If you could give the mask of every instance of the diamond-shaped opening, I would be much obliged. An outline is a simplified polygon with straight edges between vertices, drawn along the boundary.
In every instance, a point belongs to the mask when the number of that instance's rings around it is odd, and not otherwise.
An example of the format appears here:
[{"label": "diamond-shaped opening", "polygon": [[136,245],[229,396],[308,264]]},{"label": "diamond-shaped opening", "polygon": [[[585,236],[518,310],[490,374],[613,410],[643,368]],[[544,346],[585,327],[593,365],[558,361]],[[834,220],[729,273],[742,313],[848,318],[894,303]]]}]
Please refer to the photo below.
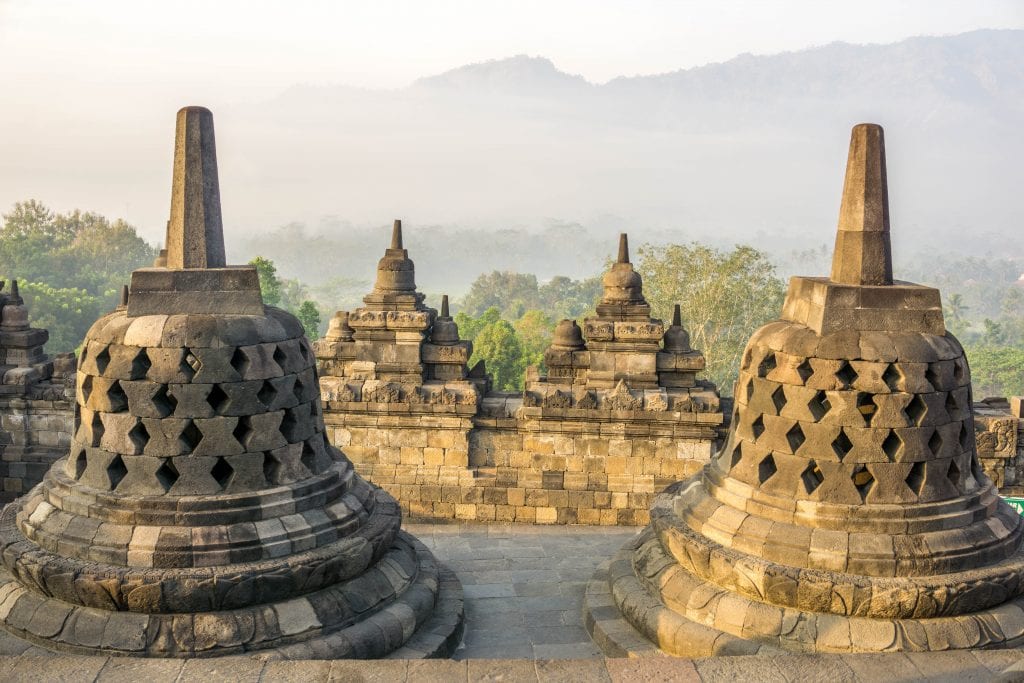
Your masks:
[{"label": "diamond-shaped opening", "polygon": [[156,478],[166,493],[170,489],[178,479],[180,475],[171,458],[166,458],[156,472]]},{"label": "diamond-shaped opening", "polygon": [[954,380],[959,387],[965,383],[967,372],[967,367],[965,358],[962,357],[955,360],[954,369]]},{"label": "diamond-shaped opening", "polygon": [[854,469],[852,479],[855,486],[860,494],[862,500],[864,501],[876,481],[870,471],[863,464],[858,464]]},{"label": "diamond-shaped opening", "polygon": [[277,390],[273,384],[269,380],[265,380],[257,394],[258,398],[263,405],[269,409],[273,404],[277,394]]},{"label": "diamond-shaped opening", "polygon": [[899,387],[902,379],[902,374],[895,364],[889,364],[886,369],[881,378],[892,392],[899,391]]},{"label": "diamond-shaped opening", "polygon": [[243,416],[238,419],[238,422],[233,431],[233,435],[242,447],[248,450],[247,445],[250,438],[254,431],[251,425],[249,416]]},{"label": "diamond-shaped opening", "polygon": [[226,407],[229,400],[228,396],[219,385],[214,384],[206,398],[206,400],[216,414],[220,414]]},{"label": "diamond-shaped opening", "polygon": [[882,449],[890,461],[895,461],[903,444],[902,440],[894,430],[889,430],[889,432],[882,444]]},{"label": "diamond-shaped opening", "polygon": [[742,450],[740,445],[741,444],[737,442],[734,446],[731,452],[730,459],[730,470],[734,468],[738,465],[742,458]]},{"label": "diamond-shaped opening", "polygon": [[749,403],[752,398],[754,391],[754,383],[752,377],[747,383],[745,388],[746,396],[746,402]]},{"label": "diamond-shaped opening", "polygon": [[318,474],[316,451],[310,446],[309,442],[304,442],[302,452],[300,459],[302,463],[311,474]]},{"label": "diamond-shaped opening", "polygon": [[268,484],[275,484],[279,483],[279,476],[281,467],[281,463],[269,452],[264,452],[263,470],[264,476]]},{"label": "diamond-shaped opening", "polygon": [[290,443],[294,443],[296,439],[293,437],[298,426],[298,421],[293,410],[288,410],[286,410],[280,426],[280,431],[285,438]]},{"label": "diamond-shaped opening", "polygon": [[919,461],[914,463],[909,472],[905,478],[905,483],[918,497],[921,493],[925,479],[926,467],[924,462]]},{"label": "diamond-shaped opening", "polygon": [[150,369],[152,364],[145,349],[141,349],[136,355],[132,362],[131,375],[132,379],[141,379],[145,377]]},{"label": "diamond-shaped opening", "polygon": [[231,366],[244,378],[250,364],[247,354],[240,347],[235,349],[230,361]]},{"label": "diamond-shaped opening", "polygon": [[796,368],[796,372],[800,377],[802,381],[805,385],[807,381],[813,374],[813,368],[808,359],[805,358]]},{"label": "diamond-shaped opening", "polygon": [[95,357],[95,361],[99,374],[103,375],[110,361],[110,356],[108,347],[104,347]]},{"label": "diamond-shaped opening", "polygon": [[777,466],[772,455],[768,454],[759,464],[758,469],[758,475],[760,483],[763,484],[777,472],[778,470]]},{"label": "diamond-shaped opening", "polygon": [[774,352],[769,352],[762,360],[758,367],[757,375],[762,378],[766,377],[770,372],[776,368],[777,364],[776,356]]},{"label": "diamond-shaped opening", "polygon": [[210,472],[222,489],[226,489],[230,483],[234,473],[234,468],[228,463],[224,457],[219,456],[216,461]]},{"label": "diamond-shaped opening", "polygon": [[929,363],[925,374],[925,378],[932,386],[937,391],[941,390],[939,385],[940,383],[940,374],[936,371],[934,363]]},{"label": "diamond-shaped opening", "polygon": [[943,439],[938,429],[935,429],[929,439],[928,446],[933,455],[938,455],[941,451],[943,443]]},{"label": "diamond-shaped opening", "polygon": [[127,474],[128,470],[120,454],[116,455],[107,466],[106,470],[108,479],[110,483],[110,490],[114,490]]},{"label": "diamond-shaped opening", "polygon": [[83,380],[81,386],[81,403],[87,403],[92,391],[93,381],[93,375],[86,375]]},{"label": "diamond-shaped opening", "polygon": [[307,364],[310,360],[310,352],[307,344],[305,340],[301,340],[299,344],[299,350],[303,360]]},{"label": "diamond-shaped opening", "polygon": [[107,396],[110,408],[110,412],[119,412],[127,410],[128,404],[127,396],[124,391],[119,381],[115,381],[110,386],[107,392]]},{"label": "diamond-shaped opening", "polygon": [[927,405],[919,395],[915,395],[904,410],[905,415],[911,424],[920,426],[922,420],[927,412]]},{"label": "diamond-shaped opening", "polygon": [[874,400],[874,396],[870,394],[862,392],[858,392],[857,397],[857,407],[858,411],[864,418],[866,425],[870,426],[872,420],[878,408]]},{"label": "diamond-shaped opening", "polygon": [[201,367],[201,361],[190,351],[187,350],[179,366],[179,371],[183,374],[187,381],[191,381],[191,380]]},{"label": "diamond-shaped opening", "polygon": [[808,407],[812,414],[815,420],[819,421],[828,413],[831,408],[830,402],[825,391],[820,390],[808,401]]},{"label": "diamond-shaped opening", "polygon": [[805,442],[806,438],[801,428],[799,423],[795,423],[786,433],[786,438],[792,452],[796,453],[802,444]]},{"label": "diamond-shaped opening", "polygon": [[947,476],[950,482],[957,491],[960,491],[961,470],[955,458],[950,460],[950,465],[947,471]]},{"label": "diamond-shaped opening", "polygon": [[102,420],[99,413],[93,413],[93,418],[91,423],[92,441],[91,446],[95,447],[99,447],[105,430]]},{"label": "diamond-shaped opening", "polygon": [[781,413],[787,402],[783,386],[779,385],[771,395],[771,399],[777,414]]},{"label": "diamond-shaped opening", "polygon": [[846,361],[843,361],[842,365],[835,374],[836,378],[840,380],[845,388],[850,388],[859,376],[850,363]]},{"label": "diamond-shaped opening", "polygon": [[839,460],[842,461],[849,453],[853,448],[853,444],[842,429],[832,442],[832,448]]},{"label": "diamond-shaped opening", "polygon": [[806,493],[810,496],[823,482],[824,477],[820,469],[815,461],[811,460],[800,475],[805,488]]},{"label": "diamond-shaped opening", "polygon": [[758,415],[751,423],[751,430],[753,434],[755,442],[762,435],[765,430],[765,428],[762,415]]},{"label": "diamond-shaped opening", "polygon": [[189,420],[179,437],[188,452],[194,451],[199,444],[203,437],[202,433],[193,420]]},{"label": "diamond-shaped opening", "polygon": [[150,439],[150,435],[143,422],[139,420],[131,429],[128,433],[128,438],[132,443],[136,453],[143,453],[146,445]]},{"label": "diamond-shaped opening", "polygon": [[959,406],[953,392],[948,392],[945,399],[944,407],[949,417],[952,419],[955,414],[959,411]]},{"label": "diamond-shaped opening", "polygon": [[288,355],[282,348],[280,345],[277,345],[272,356],[274,361],[283,370],[288,359]]},{"label": "diamond-shaped opening", "polygon": [[172,414],[175,410],[177,405],[177,401],[172,394],[168,393],[168,385],[160,385],[151,400],[152,403],[158,412],[160,417],[166,417]]},{"label": "diamond-shaped opening", "polygon": [[293,394],[296,400],[296,401],[300,403],[304,401],[305,386],[301,379],[297,375],[293,387]]},{"label": "diamond-shaped opening", "polygon": [[74,472],[75,470],[74,478],[77,480],[81,479],[87,466],[87,455],[85,449],[80,449],[74,459]]},{"label": "diamond-shaped opening", "polygon": [[961,426],[959,431],[958,440],[962,451],[967,451],[971,450],[971,431],[968,427],[966,422],[961,422]]}]

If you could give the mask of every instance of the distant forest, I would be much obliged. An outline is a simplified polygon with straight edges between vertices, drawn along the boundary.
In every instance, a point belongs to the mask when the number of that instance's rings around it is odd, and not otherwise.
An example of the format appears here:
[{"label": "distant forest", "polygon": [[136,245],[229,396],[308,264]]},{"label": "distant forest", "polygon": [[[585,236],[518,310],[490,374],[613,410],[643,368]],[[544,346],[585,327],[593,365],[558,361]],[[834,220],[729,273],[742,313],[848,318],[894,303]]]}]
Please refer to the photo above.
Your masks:
[{"label": "distant forest", "polygon": [[[417,264],[417,281],[431,306],[439,306],[441,292],[453,294],[453,310],[463,338],[474,340],[474,361],[484,359],[501,390],[520,390],[527,366],[543,366],[543,352],[559,319],[591,316],[601,293],[600,279],[616,245],[608,228],[593,234],[577,224],[554,224],[542,232],[433,229],[406,232],[406,245]],[[778,316],[788,274],[827,274],[831,258],[831,245],[773,254],[750,246],[671,241],[671,235],[657,233],[658,238],[633,248],[633,263],[644,279],[645,293],[657,318],[670,318],[672,306],[679,302],[694,347],[706,353],[709,377],[729,396],[744,344],[756,327]],[[89,212],[56,213],[37,201],[24,201],[0,217],[0,279],[17,278],[33,324],[50,330],[49,353],[76,351],[93,320],[116,306],[118,293],[133,269],[152,263],[157,249],[143,240],[133,225]],[[1024,383],[1024,258],[964,256],[931,253],[923,249],[896,259],[896,277],[941,288],[947,328],[961,340],[968,353],[976,397],[1023,395]],[[229,260],[252,262],[259,271],[264,300],[297,314],[312,338],[322,333],[334,311],[353,309],[371,288],[375,266],[386,245],[386,230],[343,230],[329,234],[307,232],[302,225],[293,224],[240,245],[241,259],[229,248]]]}]

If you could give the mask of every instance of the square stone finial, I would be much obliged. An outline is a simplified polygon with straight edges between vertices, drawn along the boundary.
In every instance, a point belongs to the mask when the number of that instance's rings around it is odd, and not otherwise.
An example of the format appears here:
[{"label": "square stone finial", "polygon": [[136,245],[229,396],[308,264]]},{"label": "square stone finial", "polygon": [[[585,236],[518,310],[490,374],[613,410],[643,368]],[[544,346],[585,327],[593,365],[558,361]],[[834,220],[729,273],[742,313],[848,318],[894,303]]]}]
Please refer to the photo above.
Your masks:
[{"label": "square stone finial", "polygon": [[829,278],[792,277],[781,318],[806,325],[820,334],[829,334],[841,330],[923,332],[942,336],[945,332],[939,291],[935,288],[893,280],[884,137],[883,128],[875,124],[858,124],[852,131],[831,274]]},{"label": "square stone finial", "polygon": [[226,264],[213,119],[212,113],[207,108],[193,106],[180,109],[177,117],[171,209],[167,238],[167,268],[175,269],[194,268],[223,268]]},{"label": "square stone finial", "polygon": [[215,314],[264,315],[257,271],[251,266],[227,266],[226,262],[212,113],[206,107],[184,107],[177,113],[171,209],[171,216],[167,226],[166,254],[163,250],[152,268],[141,268],[133,271],[127,301],[128,317],[159,314]]},{"label": "square stone finial", "polygon": [[838,284],[881,286],[893,284],[884,134],[882,127],[876,124],[858,124],[852,131],[830,280]]}]

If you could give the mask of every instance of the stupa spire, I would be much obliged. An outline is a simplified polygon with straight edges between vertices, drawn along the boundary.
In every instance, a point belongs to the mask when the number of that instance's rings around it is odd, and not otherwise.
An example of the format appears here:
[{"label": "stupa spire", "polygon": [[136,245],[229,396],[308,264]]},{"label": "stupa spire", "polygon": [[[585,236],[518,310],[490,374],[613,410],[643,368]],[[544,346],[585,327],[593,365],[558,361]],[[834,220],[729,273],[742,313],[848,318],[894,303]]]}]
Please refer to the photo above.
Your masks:
[{"label": "stupa spire", "polygon": [[830,280],[838,284],[861,285],[889,285],[893,284],[884,135],[882,127],[876,124],[858,124],[852,131]]},{"label": "stupa spire", "polygon": [[672,326],[681,326],[681,311],[680,304],[676,303],[674,306],[672,321]]},{"label": "stupa spire", "polygon": [[167,230],[167,247],[166,267],[172,269],[199,268],[222,268],[226,265],[213,120],[212,114],[207,108],[192,106],[179,110],[177,117],[170,219]]},{"label": "stupa spire", "polygon": [[618,263],[630,263],[628,241],[628,237],[626,233],[620,233],[617,262]]},{"label": "stupa spire", "polygon": [[395,219],[393,223],[393,228],[390,249],[403,249],[402,223],[400,219]]},{"label": "stupa spire", "polygon": [[450,317],[449,310],[449,298],[447,294],[443,294],[442,298],[440,316],[445,318]]}]

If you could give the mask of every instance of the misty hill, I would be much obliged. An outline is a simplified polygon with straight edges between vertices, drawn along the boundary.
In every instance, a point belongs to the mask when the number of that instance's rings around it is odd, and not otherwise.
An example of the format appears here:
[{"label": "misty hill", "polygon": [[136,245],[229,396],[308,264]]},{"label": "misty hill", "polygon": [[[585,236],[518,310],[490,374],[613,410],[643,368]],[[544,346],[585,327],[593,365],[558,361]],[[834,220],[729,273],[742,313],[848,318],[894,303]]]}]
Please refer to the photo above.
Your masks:
[{"label": "misty hill", "polygon": [[[561,273],[580,278],[596,272],[614,247],[613,233],[628,228],[634,242],[699,239],[726,244],[743,240],[779,253],[832,242],[850,127],[861,120],[879,122],[886,128],[896,259],[916,257],[922,248],[964,253],[1021,255],[1022,249],[1007,237],[1021,228],[1019,159],[1024,155],[1024,31],[977,31],[954,36],[913,38],[889,45],[836,44],[770,56],[743,55],[724,63],[650,76],[621,77],[600,85],[561,71],[547,59],[521,56],[464,66],[397,90],[375,91],[343,87],[297,86],[256,108],[230,113],[218,121],[247,153],[242,166],[223,155],[222,172],[233,215],[243,214],[250,231],[298,220],[311,232],[323,231],[334,248],[282,259],[370,281],[392,217],[403,217],[421,281],[428,290],[462,292],[476,274],[496,268],[527,269],[543,277]],[[558,233],[564,225],[578,225],[571,235]]]}]

